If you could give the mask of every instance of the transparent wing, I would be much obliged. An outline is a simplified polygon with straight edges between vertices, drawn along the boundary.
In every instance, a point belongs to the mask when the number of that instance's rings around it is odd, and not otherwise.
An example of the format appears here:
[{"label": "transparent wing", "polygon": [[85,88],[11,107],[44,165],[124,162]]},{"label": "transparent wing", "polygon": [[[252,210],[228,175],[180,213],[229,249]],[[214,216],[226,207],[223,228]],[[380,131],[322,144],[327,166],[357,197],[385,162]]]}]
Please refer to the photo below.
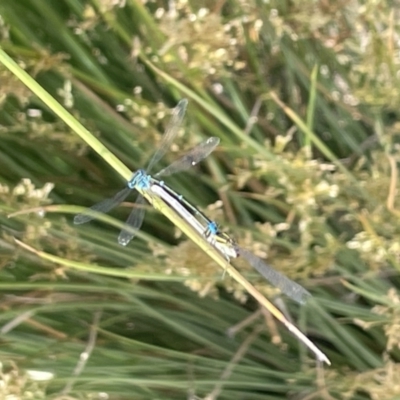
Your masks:
[{"label": "transparent wing", "polygon": [[208,156],[216,147],[220,142],[219,138],[215,137],[210,137],[210,138],[191,149],[185,155],[157,173],[154,177],[166,176],[174,174],[181,171],[186,170],[195,165]]},{"label": "transparent wing", "polygon": [[295,282],[291,280],[268,265],[262,260],[247,250],[239,248],[239,254],[248,261],[250,265],[254,268],[263,276],[274,286],[280,289],[282,293],[283,293],[297,302],[303,305],[311,295],[307,290],[300,285]]},{"label": "transparent wing", "polygon": [[125,200],[131,190],[128,186],[115,195],[113,198],[103,200],[102,202],[96,204],[89,208],[84,212],[79,214],[74,217],[74,224],[83,224],[90,221],[96,217],[95,212],[100,212],[105,213],[109,211],[116,206]]},{"label": "transparent wing", "polygon": [[160,145],[158,149],[151,159],[145,171],[150,171],[155,164],[159,161],[169,148],[174,139],[179,131],[187,106],[188,102],[185,98],[179,101],[179,102],[172,112],[172,116],[167,127]]},{"label": "transparent wing", "polygon": [[124,228],[120,233],[118,239],[119,244],[126,246],[132,239],[136,234],[131,230],[139,230],[142,224],[144,218],[145,210],[143,206],[144,202],[143,196],[139,194],[135,204],[135,207],[130,214],[125,225],[130,229]]}]

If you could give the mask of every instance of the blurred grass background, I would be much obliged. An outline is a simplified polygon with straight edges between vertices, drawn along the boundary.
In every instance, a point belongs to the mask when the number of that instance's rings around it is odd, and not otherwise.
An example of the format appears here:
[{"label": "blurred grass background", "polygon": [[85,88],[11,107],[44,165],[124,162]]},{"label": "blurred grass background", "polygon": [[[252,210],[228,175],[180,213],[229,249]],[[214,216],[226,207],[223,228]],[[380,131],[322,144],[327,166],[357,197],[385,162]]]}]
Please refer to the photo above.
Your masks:
[{"label": "blurred grass background", "polygon": [[[117,244],[117,221],[124,221],[135,199],[111,213],[113,224],[98,221],[79,227],[72,226],[72,214],[118,191],[125,182],[18,81],[13,75],[0,65],[0,173],[1,271],[0,358],[2,370],[0,392],[4,399],[284,399],[400,399],[400,312],[397,171],[399,144],[399,12],[391,3],[369,1],[205,1],[65,0],[42,2],[21,0],[14,2],[0,1],[0,46],[132,170],[143,167],[160,140],[172,107],[183,97],[190,99],[184,129],[162,164],[172,161],[206,136],[220,136],[221,144],[215,153],[194,170],[168,178],[168,184],[216,220],[240,242],[313,293],[319,306],[311,311],[282,298],[245,264],[237,263],[242,273],[260,290],[279,304],[333,362],[323,372],[293,337],[258,308],[237,283],[222,277],[220,269],[164,218],[149,208],[141,234],[125,249]],[[115,267],[115,276],[73,269],[41,260],[14,245],[13,236],[35,248],[89,266]],[[8,220],[7,215],[20,210],[51,205],[45,213],[29,213]]]}]

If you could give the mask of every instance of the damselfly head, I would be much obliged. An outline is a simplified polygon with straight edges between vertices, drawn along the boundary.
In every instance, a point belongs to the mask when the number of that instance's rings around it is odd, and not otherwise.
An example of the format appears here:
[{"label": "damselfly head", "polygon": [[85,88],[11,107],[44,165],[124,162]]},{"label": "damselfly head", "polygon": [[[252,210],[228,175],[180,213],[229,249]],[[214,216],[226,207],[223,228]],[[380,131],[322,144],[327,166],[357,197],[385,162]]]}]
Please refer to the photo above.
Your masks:
[{"label": "damselfly head", "polygon": [[145,170],[141,169],[140,169],[134,173],[131,179],[127,184],[130,189],[148,189],[150,185],[150,181],[151,177],[147,174]]}]

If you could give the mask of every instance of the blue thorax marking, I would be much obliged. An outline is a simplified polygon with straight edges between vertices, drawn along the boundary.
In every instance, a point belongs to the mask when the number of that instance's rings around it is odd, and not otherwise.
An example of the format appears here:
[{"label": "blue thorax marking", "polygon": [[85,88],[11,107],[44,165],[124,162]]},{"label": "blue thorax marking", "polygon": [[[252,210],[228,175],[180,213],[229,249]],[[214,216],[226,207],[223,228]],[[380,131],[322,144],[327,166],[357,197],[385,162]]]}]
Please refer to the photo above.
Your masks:
[{"label": "blue thorax marking", "polygon": [[[173,190],[164,184],[166,183],[162,180],[160,181],[152,180],[156,183],[161,187],[171,194],[176,198],[179,200],[177,201],[183,202],[183,195],[180,195],[173,191]],[[194,208],[193,206],[192,208]]]},{"label": "blue thorax marking", "polygon": [[206,234],[210,235],[217,235],[219,232],[218,226],[217,226],[216,222],[212,221],[208,223],[207,230]]}]

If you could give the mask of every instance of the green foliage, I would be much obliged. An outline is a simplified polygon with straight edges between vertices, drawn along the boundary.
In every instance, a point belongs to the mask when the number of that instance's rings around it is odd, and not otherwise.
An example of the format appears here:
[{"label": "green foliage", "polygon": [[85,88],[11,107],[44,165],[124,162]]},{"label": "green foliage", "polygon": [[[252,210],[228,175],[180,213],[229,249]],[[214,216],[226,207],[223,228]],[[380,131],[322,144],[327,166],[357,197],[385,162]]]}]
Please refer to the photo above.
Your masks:
[{"label": "green foliage", "polygon": [[[225,277],[212,260],[155,211],[148,209],[144,228],[128,248],[120,248],[115,237],[134,200],[108,217],[78,228],[71,225],[71,215],[122,188],[123,180],[35,97],[7,70],[0,65],[0,221],[2,226],[0,283],[2,310],[0,320],[2,376],[1,395],[6,399],[176,399],[180,398],[259,399],[299,398],[390,399],[400,397],[398,378],[400,373],[399,218],[397,187],[399,128],[397,120],[399,96],[397,9],[376,1],[282,1],[172,2],[148,1],[65,0],[53,1],[0,1],[0,46],[29,73],[132,171],[142,167],[158,144],[170,109],[184,96],[189,99],[186,127],[163,162],[170,162],[206,136],[221,137],[219,149],[194,171],[170,177],[167,183],[231,232],[243,246],[266,258],[277,269],[305,286],[316,297],[316,305],[300,308],[285,299],[277,300],[314,342],[326,352],[333,364],[322,372],[287,330],[259,311],[239,284]],[[245,263],[236,263],[241,272],[267,297],[278,294]],[[65,263],[48,262],[17,247],[13,236],[36,249],[64,259]],[[36,211],[7,219],[8,214],[32,208]],[[77,261],[82,269],[65,266]],[[234,337],[225,336],[229,327]]]}]

